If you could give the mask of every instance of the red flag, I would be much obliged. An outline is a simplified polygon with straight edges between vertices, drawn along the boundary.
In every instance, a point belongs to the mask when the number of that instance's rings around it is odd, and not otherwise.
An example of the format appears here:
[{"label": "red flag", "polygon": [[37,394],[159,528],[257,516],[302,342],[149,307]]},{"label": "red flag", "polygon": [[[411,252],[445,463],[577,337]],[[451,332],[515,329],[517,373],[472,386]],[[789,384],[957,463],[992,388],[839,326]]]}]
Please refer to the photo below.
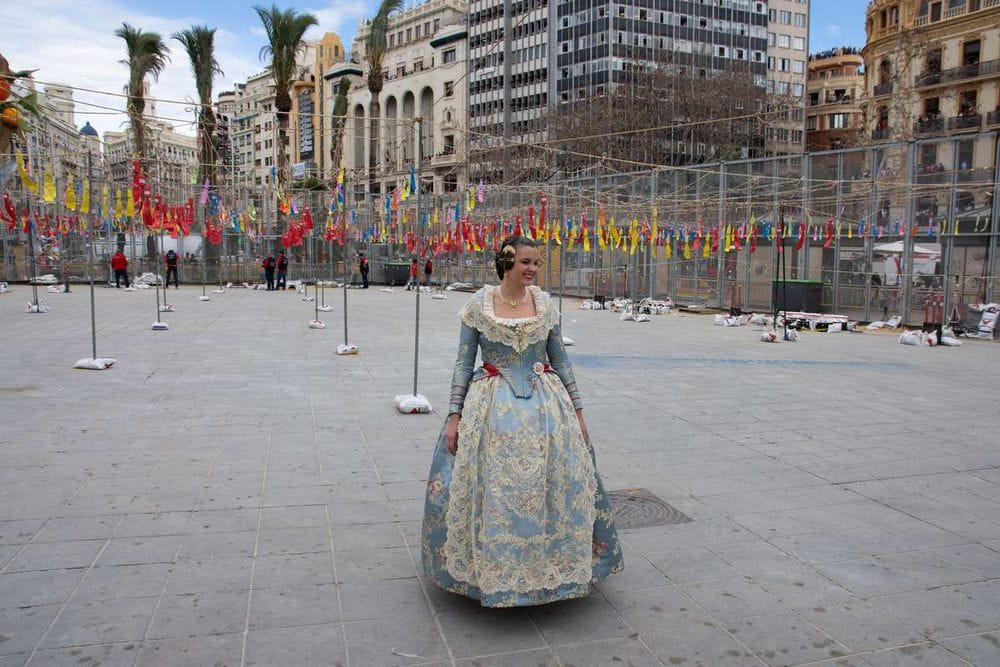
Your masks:
[{"label": "red flag", "polygon": [[806,235],[806,228],[804,223],[800,223],[799,228],[799,234],[798,239],[795,245],[796,251],[801,250],[804,246]]},{"label": "red flag", "polygon": [[823,248],[829,248],[832,244],[834,233],[834,222],[832,218],[830,218],[827,223]]}]

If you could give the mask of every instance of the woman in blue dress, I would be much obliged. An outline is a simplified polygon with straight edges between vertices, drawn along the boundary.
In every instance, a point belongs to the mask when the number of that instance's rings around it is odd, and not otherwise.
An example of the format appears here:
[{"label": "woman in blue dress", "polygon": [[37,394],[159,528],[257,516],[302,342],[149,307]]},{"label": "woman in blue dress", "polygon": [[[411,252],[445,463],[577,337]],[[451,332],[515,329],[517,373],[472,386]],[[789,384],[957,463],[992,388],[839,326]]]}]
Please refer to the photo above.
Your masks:
[{"label": "woman in blue dress", "polygon": [[[502,283],[480,289],[460,311],[462,323],[458,357],[453,376],[448,418],[440,436],[429,475],[422,534],[422,555],[425,573],[442,589],[479,600],[484,607],[532,606],[589,595],[591,583],[623,569],[623,560],[609,504],[598,474],[571,365],[562,342],[558,312],[549,295],[533,284],[541,261],[535,242],[522,237],[511,237],[502,242],[495,266]],[[482,350],[483,365],[473,370],[478,350]]]}]

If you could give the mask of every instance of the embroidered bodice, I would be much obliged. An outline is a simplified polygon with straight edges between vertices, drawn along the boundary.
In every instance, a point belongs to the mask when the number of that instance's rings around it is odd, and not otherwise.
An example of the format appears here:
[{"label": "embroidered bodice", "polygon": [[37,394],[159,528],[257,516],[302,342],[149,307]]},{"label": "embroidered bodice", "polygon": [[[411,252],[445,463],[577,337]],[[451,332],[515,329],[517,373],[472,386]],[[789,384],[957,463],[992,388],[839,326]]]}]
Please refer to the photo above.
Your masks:
[{"label": "embroidered bodice", "polygon": [[499,318],[494,311],[494,287],[487,285],[474,294],[458,313],[462,323],[458,356],[453,375],[449,412],[461,414],[469,382],[481,379],[491,372],[483,368],[473,371],[477,354],[481,348],[483,362],[494,368],[510,385],[517,398],[530,398],[541,374],[550,370],[558,374],[576,409],[582,408],[572,368],[565,350],[559,326],[559,313],[549,295],[535,285],[528,288],[534,301],[536,316],[512,319]]}]

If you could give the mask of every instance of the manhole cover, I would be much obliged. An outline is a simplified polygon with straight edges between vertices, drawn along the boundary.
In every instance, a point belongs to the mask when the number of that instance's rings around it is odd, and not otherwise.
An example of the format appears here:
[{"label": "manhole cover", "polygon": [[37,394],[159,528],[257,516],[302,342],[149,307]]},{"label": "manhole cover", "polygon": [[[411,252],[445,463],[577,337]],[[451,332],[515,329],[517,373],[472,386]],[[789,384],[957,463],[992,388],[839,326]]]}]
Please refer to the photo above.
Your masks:
[{"label": "manhole cover", "polygon": [[692,522],[690,518],[645,489],[625,489],[606,492],[612,508],[612,513],[615,524],[618,529],[630,529]]}]

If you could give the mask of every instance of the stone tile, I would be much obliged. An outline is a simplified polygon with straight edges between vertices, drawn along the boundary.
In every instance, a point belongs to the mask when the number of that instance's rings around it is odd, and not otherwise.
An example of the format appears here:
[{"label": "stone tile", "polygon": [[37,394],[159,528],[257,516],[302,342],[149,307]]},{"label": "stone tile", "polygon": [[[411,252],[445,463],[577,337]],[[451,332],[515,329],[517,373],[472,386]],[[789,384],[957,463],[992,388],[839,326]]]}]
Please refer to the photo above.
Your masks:
[{"label": "stone tile", "polygon": [[44,519],[23,519],[25,520],[0,521],[0,545],[27,544],[32,538],[46,523]]},{"label": "stone tile", "polygon": [[249,591],[233,591],[235,592],[201,593],[171,596],[164,596],[160,601],[146,636],[147,639],[162,639],[201,635],[242,632],[245,626],[248,605]]},{"label": "stone tile", "polygon": [[329,665],[346,665],[347,661],[342,628],[338,625],[313,625],[306,627],[254,630],[247,634],[245,661],[246,665],[267,665],[308,666],[320,664]]},{"label": "stone tile", "polygon": [[312,553],[306,554],[260,556],[255,559],[255,565],[253,583],[253,588],[283,588],[295,586],[306,586],[335,583],[332,554],[327,553]]},{"label": "stone tile", "polygon": [[332,503],[328,505],[331,525],[336,526],[345,526],[359,524],[394,522],[396,518],[393,514],[388,503],[374,502],[369,503],[363,502],[353,502],[349,503]]},{"label": "stone tile", "polygon": [[[427,601],[417,578],[401,578],[382,580],[348,582],[339,585],[344,620],[348,621],[390,618],[403,618],[415,615],[425,615],[430,613]],[[426,585],[433,586],[429,581]]]},{"label": "stone tile", "polygon": [[0,655],[16,654],[24,652],[30,653],[35,647],[60,609],[61,605],[56,604],[0,609]]},{"label": "stone tile", "polygon": [[105,540],[76,541],[30,544],[24,547],[5,569],[6,573],[86,567],[90,566],[105,543]]},{"label": "stone tile", "polygon": [[748,578],[741,577],[723,580],[681,586],[682,590],[711,615],[721,620],[729,622],[747,618],[784,612],[789,609],[775,597]]},{"label": "stone tile", "polygon": [[206,560],[244,556],[253,556],[257,537],[257,531],[243,531],[241,532],[196,534],[184,536],[177,560]]},{"label": "stone tile", "polygon": [[765,665],[750,649],[722,627],[711,621],[699,624],[688,624],[681,629],[660,633],[643,633],[643,640],[664,664],[677,665],[693,664],[693,665],[742,667],[749,665]]},{"label": "stone tile", "polygon": [[158,640],[148,640],[143,643],[139,655],[137,665],[169,665],[173,667],[201,667],[205,665],[214,665],[220,667],[229,667],[241,664],[243,645],[243,633],[233,634],[197,636]]},{"label": "stone tile", "polygon": [[[546,649],[504,653],[478,657],[464,660],[456,660],[454,664],[464,667],[554,667],[559,664],[550,650]],[[561,663],[567,666],[571,663]]]},{"label": "stone tile", "polygon": [[695,625],[711,621],[710,616],[677,586],[670,586],[636,591],[604,594],[608,601],[630,627],[644,634],[670,631],[681,627]]},{"label": "stone tile", "polygon": [[592,595],[586,598],[566,601],[529,609],[529,613],[542,635],[550,646],[554,645],[573,644],[586,641],[627,637],[634,632],[615,612],[613,607],[603,596]]},{"label": "stone tile", "polygon": [[448,659],[447,651],[432,617],[416,616],[408,618],[406,623],[401,623],[396,619],[390,619],[350,622],[343,624],[352,665],[400,665],[431,662]]},{"label": "stone tile", "polygon": [[954,566],[929,553],[911,553],[872,559],[865,559],[817,565],[819,571],[858,595],[865,597],[964,583],[978,579],[977,575]]},{"label": "stone tile", "polygon": [[1000,578],[1000,552],[982,545],[974,544],[961,545],[934,549],[930,552],[951,564],[972,572],[983,578]]},{"label": "stone tile", "polygon": [[183,539],[182,535],[167,535],[165,536],[153,536],[114,538],[109,541],[96,562],[97,566],[114,565],[123,565],[149,563],[168,563],[173,562]]},{"label": "stone tile", "polygon": [[340,550],[336,551],[337,576],[340,583],[386,579],[409,578],[416,574],[407,548],[403,547],[396,548],[384,548],[359,551]]},{"label": "stone tile", "polygon": [[41,643],[41,648],[54,648],[87,644],[100,644],[141,640],[156,606],[157,598],[150,597],[82,602],[73,602],[65,607]]},{"label": "stone tile", "polygon": [[949,639],[945,639],[940,642],[944,647],[973,665],[985,665],[996,664],[1000,659],[1000,632],[991,632]]},{"label": "stone tile", "polygon": [[229,558],[198,561],[192,560],[179,561],[171,566],[172,571],[165,594],[176,595],[195,593],[244,590],[250,588],[253,559],[247,558]]},{"label": "stone tile", "polygon": [[249,508],[236,509],[201,510],[193,512],[187,532],[191,534],[248,531],[257,529],[258,510]]},{"label": "stone tile", "polygon": [[261,530],[273,529],[311,527],[327,525],[326,509],[322,504],[314,505],[291,506],[281,507],[266,507],[261,510]]},{"label": "stone tile", "polygon": [[255,589],[251,597],[249,626],[250,630],[336,623],[340,621],[337,587],[331,583],[312,586]]},{"label": "stone tile", "polygon": [[968,663],[937,643],[927,642],[867,654],[863,656],[865,662],[873,667],[908,667],[914,665],[926,665],[936,667],[968,667]]},{"label": "stone tile", "polygon": [[60,542],[74,540],[83,540],[104,539],[110,537],[121,517],[117,516],[94,516],[90,517],[55,518],[48,522],[38,533],[32,542]]},{"label": "stone tile", "polygon": [[603,594],[633,590],[637,591],[665,586],[673,584],[665,574],[655,567],[644,557],[637,554],[627,558],[625,571],[607,578],[598,583],[597,587]]},{"label": "stone tile", "polygon": [[134,665],[138,651],[139,643],[134,641],[116,643],[81,646],[42,650],[36,652],[31,660],[31,665],[48,665],[52,666],[73,665],[100,665],[104,667],[128,667]]},{"label": "stone tile", "polygon": [[107,600],[120,598],[160,596],[171,574],[171,565],[166,563],[144,564],[95,567],[88,570],[74,596],[74,600]]},{"label": "stone tile", "polygon": [[977,614],[994,624],[1000,624],[1000,584],[1000,580],[987,581],[971,583],[959,586],[943,588],[936,591],[945,599]]},{"label": "stone tile", "polygon": [[849,650],[800,616],[791,612],[746,619],[729,624],[728,629],[731,634],[746,645],[760,658],[769,665],[790,665],[830,658],[838,658],[850,654]]},{"label": "stone tile", "polygon": [[[347,527],[339,528],[333,531],[334,546],[338,554],[343,550],[351,551],[404,546],[403,537],[400,531],[400,524],[394,523],[373,523],[369,524],[358,524]],[[419,539],[413,545],[419,544]]]},{"label": "stone tile", "polygon": [[170,513],[133,514],[125,516],[114,532],[114,536],[119,537],[150,536],[163,535],[184,534],[191,518],[191,512],[168,512]]},{"label": "stone tile", "polygon": [[646,554],[646,558],[675,584],[683,584],[731,578],[739,574],[733,567],[706,547],[695,546],[682,549]]},{"label": "stone tile", "polygon": [[85,569],[75,569],[36,571],[0,574],[0,599],[6,607],[31,606],[66,602],[84,574]]},{"label": "stone tile", "polygon": [[912,591],[882,597],[872,598],[870,604],[892,615],[930,639],[937,639],[997,628],[999,623],[990,621],[957,604],[957,598],[934,591]]},{"label": "stone tile", "polygon": [[863,601],[852,600],[822,606],[818,604],[810,608],[798,609],[799,613],[829,635],[848,647],[852,653],[881,649],[924,641],[922,636],[890,615]]},{"label": "stone tile", "polygon": [[526,613],[520,609],[498,609],[480,608],[473,613],[459,612],[448,612],[437,617],[443,632],[445,640],[456,658],[461,658],[484,654],[501,653],[513,646],[521,649],[544,648],[545,644]]},{"label": "stone tile", "polygon": [[256,553],[260,556],[271,555],[331,552],[331,543],[326,525],[306,528],[286,528],[262,529],[259,534]]},{"label": "stone tile", "polygon": [[657,657],[637,639],[627,638],[590,642],[585,644],[555,647],[554,651],[560,660],[567,665],[586,665],[601,664],[608,665],[615,664],[632,665],[636,667],[647,667],[661,664]]}]

